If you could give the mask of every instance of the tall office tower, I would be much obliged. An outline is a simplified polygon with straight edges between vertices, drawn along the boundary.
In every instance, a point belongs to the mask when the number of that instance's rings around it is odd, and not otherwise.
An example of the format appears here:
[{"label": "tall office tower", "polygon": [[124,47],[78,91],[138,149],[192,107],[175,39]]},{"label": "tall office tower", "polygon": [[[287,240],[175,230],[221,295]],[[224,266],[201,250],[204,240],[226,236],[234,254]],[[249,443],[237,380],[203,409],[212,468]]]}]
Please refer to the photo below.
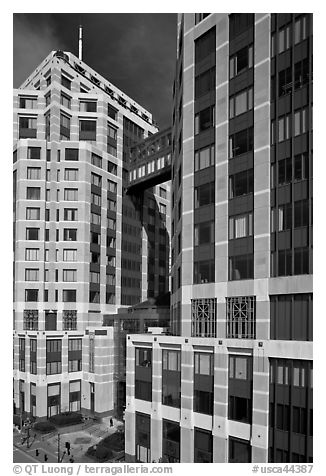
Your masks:
[{"label": "tall office tower", "polygon": [[[114,405],[113,358],[113,329],[102,329],[103,314],[115,313],[121,305],[140,302],[156,291],[147,280],[148,272],[144,262],[147,251],[142,245],[146,234],[147,202],[140,199],[134,202],[125,194],[125,182],[129,175],[128,148],[131,144],[157,131],[151,114],[72,54],[60,51],[51,53],[19,88],[14,91],[14,286],[14,398],[17,411],[35,417],[50,417],[60,412],[83,409],[100,414],[111,411]],[[162,185],[147,192],[157,207],[168,202],[166,185]],[[158,212],[156,228],[165,227]],[[159,274],[159,262],[154,260],[154,274]]]},{"label": "tall office tower", "polygon": [[312,462],[312,14],[183,14],[178,16],[177,64],[174,88],[172,186],[172,288],[171,305],[174,336],[128,336],[127,345],[126,457],[130,460],[184,462]]}]

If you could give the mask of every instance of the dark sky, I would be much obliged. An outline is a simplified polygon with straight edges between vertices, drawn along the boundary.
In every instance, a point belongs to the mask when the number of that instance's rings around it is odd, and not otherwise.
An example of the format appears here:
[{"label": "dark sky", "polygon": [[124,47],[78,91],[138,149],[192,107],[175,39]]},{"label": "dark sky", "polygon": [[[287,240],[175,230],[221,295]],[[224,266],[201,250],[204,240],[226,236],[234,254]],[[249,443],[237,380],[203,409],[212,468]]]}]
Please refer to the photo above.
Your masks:
[{"label": "dark sky", "polygon": [[176,36],[176,14],[156,13],[128,14],[78,14],[55,14],[45,13],[43,14],[14,14],[13,44],[14,48],[13,69],[14,87],[18,87],[51,51],[60,49],[72,52],[78,57],[78,25],[83,24],[83,61],[152,113],[161,128],[170,125],[172,112],[172,88],[175,64]]}]

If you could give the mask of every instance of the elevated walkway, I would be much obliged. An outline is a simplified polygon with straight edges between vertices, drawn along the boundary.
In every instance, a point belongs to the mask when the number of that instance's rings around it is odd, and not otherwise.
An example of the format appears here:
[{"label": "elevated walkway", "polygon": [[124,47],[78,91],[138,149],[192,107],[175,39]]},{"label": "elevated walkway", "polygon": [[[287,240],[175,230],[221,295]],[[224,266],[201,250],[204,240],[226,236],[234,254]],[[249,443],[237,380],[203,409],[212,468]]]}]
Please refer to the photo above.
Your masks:
[{"label": "elevated walkway", "polygon": [[171,180],[172,168],[172,160],[171,127],[149,137],[130,148],[129,183],[126,190],[127,194],[136,194],[141,192],[146,189],[167,181]]}]

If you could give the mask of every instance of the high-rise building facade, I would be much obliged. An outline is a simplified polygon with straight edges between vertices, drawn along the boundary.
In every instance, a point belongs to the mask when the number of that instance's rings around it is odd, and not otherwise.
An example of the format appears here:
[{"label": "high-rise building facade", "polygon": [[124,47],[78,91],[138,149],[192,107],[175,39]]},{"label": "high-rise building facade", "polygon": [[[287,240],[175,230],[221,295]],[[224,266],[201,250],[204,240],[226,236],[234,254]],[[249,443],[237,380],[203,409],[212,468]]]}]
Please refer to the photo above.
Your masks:
[{"label": "high-rise building facade", "polygon": [[127,339],[126,456],[131,461],[213,462],[312,462],[312,158],[312,14],[279,14],[183,14],[178,16],[177,63],[173,92],[174,100],[172,140],[171,288],[172,335],[130,335]]},{"label": "high-rise building facade", "polygon": [[[158,131],[150,113],[71,53],[57,51],[51,53],[19,88],[14,91],[14,314],[14,400],[17,411],[35,417],[49,417],[61,412],[84,409],[100,415],[113,410],[115,394],[113,374],[113,329],[102,328],[103,314],[117,312],[118,307],[138,303],[167,290],[167,282],[162,288],[148,280],[146,219],[149,199],[154,202],[154,232],[158,234],[168,226],[169,184],[147,190],[143,196],[125,195],[129,177],[129,146]],[[152,275],[159,274],[159,260],[154,259]],[[170,256],[163,254],[164,266],[168,270]],[[156,212],[165,206],[165,215]]]}]

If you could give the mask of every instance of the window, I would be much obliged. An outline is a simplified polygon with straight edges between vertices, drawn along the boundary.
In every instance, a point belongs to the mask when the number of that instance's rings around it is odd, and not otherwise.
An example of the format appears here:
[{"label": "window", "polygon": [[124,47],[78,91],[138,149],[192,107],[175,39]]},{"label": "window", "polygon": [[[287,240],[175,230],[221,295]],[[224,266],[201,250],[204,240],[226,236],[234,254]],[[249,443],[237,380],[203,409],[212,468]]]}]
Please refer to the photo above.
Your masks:
[{"label": "window", "polygon": [[294,134],[295,136],[306,133],[308,129],[308,110],[309,109],[305,108],[294,112]]},{"label": "window", "polygon": [[108,199],[107,202],[107,206],[108,210],[112,211],[116,211],[116,201],[111,199]]},{"label": "window", "polygon": [[199,207],[215,203],[215,183],[214,181],[195,187],[195,196],[194,200],[195,204],[195,208],[199,208]]},{"label": "window", "polygon": [[195,152],[195,172],[206,168],[215,164],[215,146],[214,144],[207,147],[206,147]]},{"label": "window", "polygon": [[303,247],[301,248],[295,248],[294,251],[294,274],[296,275],[305,274],[309,274],[309,248],[307,247]]},{"label": "window", "polygon": [[94,141],[96,141],[96,120],[80,120],[79,123],[79,140]]},{"label": "window", "polygon": [[77,221],[78,219],[78,210],[76,209],[65,208],[64,211],[64,220],[67,221]]},{"label": "window", "polygon": [[27,207],[26,210],[26,220],[40,220],[40,208],[31,208]]},{"label": "window", "polygon": [[306,16],[302,16],[296,20],[295,23],[295,38],[294,43],[296,44],[306,39],[307,37],[307,18]]},{"label": "window", "polygon": [[34,180],[40,180],[41,178],[41,167],[27,167],[27,179]]},{"label": "window", "polygon": [[174,350],[167,350],[163,349],[162,354],[163,365],[162,376],[162,404],[174,407],[180,408],[181,394],[181,358],[180,351]]},{"label": "window", "polygon": [[202,21],[203,20],[208,16],[211,14],[209,13],[195,13],[195,25]]},{"label": "window", "polygon": [[76,282],[77,280],[77,270],[75,269],[64,269],[63,272],[63,281],[66,282]]},{"label": "window", "polygon": [[248,89],[241,92],[234,96],[230,97],[229,104],[229,117],[232,118],[237,116],[253,108],[253,89],[252,87]]},{"label": "window", "polygon": [[61,360],[62,358],[61,354],[62,350],[62,341],[59,339],[46,339],[46,374],[49,375],[58,374],[62,372],[62,364]]},{"label": "window", "polygon": [[69,140],[70,138],[70,119],[69,117],[62,114],[60,114],[60,140]]},{"label": "window", "polygon": [[98,272],[90,272],[90,282],[93,283],[99,284],[100,282],[100,273]]},{"label": "window", "polygon": [[78,338],[79,339],[69,339],[68,342],[68,372],[82,371],[82,339]]},{"label": "window", "polygon": [[294,203],[294,228],[304,227],[309,225],[309,200],[303,200],[295,202]]},{"label": "window", "polygon": [[311,341],[312,339],[313,325],[312,294],[289,294],[285,295],[280,295],[270,296],[270,311],[271,339],[286,340]]},{"label": "window", "polygon": [[19,338],[19,371],[24,372],[25,372],[25,338]]},{"label": "window", "polygon": [[288,25],[283,28],[279,30],[278,43],[278,52],[279,54],[291,47],[291,25]]},{"label": "window", "polygon": [[243,48],[230,58],[229,63],[229,75],[231,79],[244,71],[249,68],[253,67],[253,44],[248,47]]},{"label": "window", "polygon": [[78,179],[78,169],[66,168],[65,169],[64,180],[67,181],[77,181]]},{"label": "window", "polygon": [[51,124],[50,113],[47,113],[45,116],[45,137],[48,142],[50,139],[50,128]]},{"label": "window", "polygon": [[292,162],[291,158],[288,158],[278,161],[278,185],[283,185],[291,182],[292,180]]},{"label": "window", "polygon": [[135,398],[138,399],[150,401],[152,400],[152,371],[151,367],[152,363],[152,350],[148,348],[136,348],[135,351],[136,356],[135,371]]},{"label": "window", "polygon": [[[91,223],[95,225],[99,225],[100,227],[101,223],[101,215],[99,215],[95,213],[91,212]],[[108,223],[108,227],[109,229],[109,225]],[[109,222],[109,219],[108,220]]]},{"label": "window", "polygon": [[207,222],[196,224],[194,226],[194,245],[196,246],[214,242],[215,229],[214,228],[215,222],[213,221],[209,221],[211,222]]},{"label": "window", "polygon": [[214,388],[214,379],[213,381],[214,373],[213,354],[195,352],[194,357],[194,411],[200,413],[211,415],[213,414]]},{"label": "window", "polygon": [[[111,156],[117,157],[117,147],[110,144],[107,144],[107,150],[108,154],[113,155]],[[112,173],[115,173],[110,170],[108,170]]]},{"label": "window", "polygon": [[117,175],[117,165],[112,162],[109,159],[108,161],[108,172],[113,174],[116,175]]},{"label": "window", "polygon": [[254,19],[255,15],[251,13],[234,13],[230,15],[229,16],[229,36],[230,40],[232,40],[236,38],[239,34],[252,28],[254,23]]},{"label": "window", "polygon": [[77,201],[78,199],[78,189],[71,189],[65,188],[64,191],[64,200],[67,201]]},{"label": "window", "polygon": [[163,458],[170,463],[180,463],[180,427],[179,423],[174,422],[163,419],[163,424],[162,455]]},{"label": "window", "polygon": [[62,93],[61,92],[60,100],[60,104],[65,107],[70,109],[71,107],[71,98],[68,96]]},{"label": "window", "polygon": [[210,92],[211,91],[215,90],[215,76],[216,74],[215,69],[215,65],[214,67],[203,73],[195,77],[195,99],[197,99],[202,96]]},{"label": "window", "polygon": [[108,123],[107,126],[107,131],[108,137],[116,141],[117,139],[117,130],[116,128],[112,126]]},{"label": "window", "polygon": [[235,239],[250,236],[253,234],[252,217],[252,212],[247,214],[229,218],[229,239]]},{"label": "window", "polygon": [[39,238],[39,228],[26,228],[26,240],[38,240]]},{"label": "window", "polygon": [[[251,463],[251,449],[250,442],[245,440],[241,440],[237,438],[229,437],[229,463]],[[284,460],[287,461],[289,460]]]},{"label": "window", "polygon": [[278,123],[278,141],[281,142],[290,139],[291,136],[290,115],[287,115],[280,117]]},{"label": "window", "polygon": [[64,249],[63,252],[63,261],[69,261],[73,262],[77,261],[77,250],[75,249]]},{"label": "window", "polygon": [[117,120],[117,115],[118,111],[113,107],[109,104],[108,105],[108,116],[113,119],[116,120]]},{"label": "window", "polygon": [[206,260],[194,262],[194,284],[214,282],[215,276],[215,263],[213,259],[211,260]]},{"label": "window", "polygon": [[39,249],[37,248],[26,248],[25,251],[25,260],[28,261],[38,261],[39,259]]},{"label": "window", "polygon": [[97,186],[97,187],[101,187],[102,183],[102,177],[96,174],[92,173],[91,174],[91,184]]},{"label": "window", "polygon": [[25,269],[25,281],[39,281],[39,269]]},{"label": "window", "polygon": [[80,105],[79,110],[82,112],[96,112],[97,110],[97,105],[96,101],[80,100],[79,107]]},{"label": "window", "polygon": [[110,180],[107,180],[107,189],[109,192],[116,193],[117,191],[117,184],[114,182]]},{"label": "window", "polygon": [[290,204],[281,205],[276,209],[272,209],[272,231],[283,231],[288,230],[292,228],[292,203],[288,203]]},{"label": "window", "polygon": [[192,337],[216,337],[217,310],[217,302],[216,298],[205,298],[201,299],[195,299],[191,300],[192,318]]},{"label": "window", "polygon": [[295,156],[294,159],[294,180],[298,181],[303,180],[305,180],[309,178],[309,157],[307,153],[303,153],[305,154],[300,154]]},{"label": "window", "polygon": [[234,134],[229,137],[229,157],[232,158],[248,152],[253,150],[253,140],[254,142],[253,133],[253,129],[251,126],[250,128],[240,131]]},{"label": "window", "polygon": [[36,138],[37,136],[37,119],[33,117],[19,117],[19,138]]},{"label": "window", "polygon": [[63,290],[63,302],[76,302],[76,290],[72,290],[68,289],[70,290]]},{"label": "window", "polygon": [[28,147],[27,152],[27,158],[30,160],[40,160],[41,156],[41,148],[39,147]]},{"label": "window", "polygon": [[227,304],[226,316],[227,322],[227,338],[239,338],[256,339],[256,296],[244,296],[242,297],[234,297],[226,298]]},{"label": "window", "polygon": [[77,241],[77,229],[69,229],[65,228],[64,231],[64,241]]},{"label": "window", "polygon": [[92,165],[96,166],[97,167],[102,168],[102,157],[94,153],[92,153],[91,156],[91,161]]},{"label": "window", "polygon": [[26,192],[26,199],[29,200],[40,200],[41,188],[39,187],[27,187]]},{"label": "window", "polygon": [[37,107],[37,97],[32,97],[30,98],[26,97],[20,97],[19,100],[19,106],[20,108],[29,109],[36,109]]},{"label": "window", "polygon": [[26,289],[25,292],[25,302],[37,302],[38,300],[38,289]]},{"label": "window", "polygon": [[279,72],[278,79],[279,77],[279,96],[282,96],[292,92],[292,85],[293,87],[292,78],[292,69],[293,68],[289,67]]},{"label": "window", "polygon": [[228,419],[246,423],[251,423],[251,399],[237,396],[233,395],[229,395],[229,412]]},{"label": "window", "polygon": [[198,63],[208,57],[213,53],[215,57],[216,31],[215,26],[195,40],[195,62]]},{"label": "window", "polygon": [[61,75],[61,85],[70,90],[71,88],[71,80],[66,77],[67,76]]},{"label": "window", "polygon": [[229,258],[229,280],[233,280],[248,279],[253,278],[253,254],[246,254],[248,255],[233,256]]},{"label": "window", "polygon": [[[34,375],[38,374],[37,373],[37,339],[30,339],[30,373]],[[36,328],[30,329],[31,330],[37,330],[37,326]]]},{"label": "window", "polygon": [[[65,151],[65,160],[68,161],[78,161],[79,159],[79,149],[73,148],[66,148]],[[75,170],[73,169],[65,169],[68,170]]]},{"label": "window", "polygon": [[209,106],[211,107],[205,109],[201,111],[195,115],[195,125],[194,127],[195,131],[195,135],[212,127],[214,127],[215,123],[215,106]]},{"label": "window", "polygon": [[80,411],[81,407],[81,381],[79,380],[77,381],[70,381],[69,384],[69,411],[72,412]]},{"label": "window", "polygon": [[100,292],[96,291],[90,291],[89,294],[89,302],[92,303],[100,303]]},{"label": "window", "polygon": [[63,330],[77,330],[77,311],[75,310],[63,310]]},{"label": "window", "polygon": [[229,197],[230,199],[251,193],[253,193],[253,168],[245,171],[229,176]]},{"label": "window", "polygon": [[249,361],[248,357],[244,356],[240,356],[230,355],[229,358],[229,379],[247,380],[251,379],[250,374]]}]

